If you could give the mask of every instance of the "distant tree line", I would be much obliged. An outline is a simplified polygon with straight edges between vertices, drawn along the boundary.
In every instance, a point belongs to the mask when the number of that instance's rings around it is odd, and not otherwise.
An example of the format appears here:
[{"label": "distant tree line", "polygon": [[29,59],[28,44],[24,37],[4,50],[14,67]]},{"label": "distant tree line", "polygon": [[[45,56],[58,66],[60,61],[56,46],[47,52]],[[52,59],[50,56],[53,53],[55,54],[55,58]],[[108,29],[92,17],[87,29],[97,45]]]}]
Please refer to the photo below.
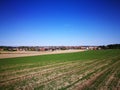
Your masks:
[{"label": "distant tree line", "polygon": [[0,46],[0,51],[47,51],[62,50],[76,49],[89,50],[94,50],[109,49],[120,49],[120,44],[110,44],[108,45],[104,46],[106,45],[100,46],[47,46],[49,47],[43,46],[20,46],[16,47],[14,46],[15,47],[11,46]]},{"label": "distant tree line", "polygon": [[106,46],[102,45],[104,46],[98,46],[102,49],[120,49],[120,44],[110,44]]},{"label": "distant tree line", "polygon": [[0,51],[50,51],[59,50],[63,50],[76,49],[81,49],[81,46],[15,46],[17,47],[13,46],[15,47],[11,46],[0,46]]},{"label": "distant tree line", "polygon": [[11,46],[0,46],[0,49],[3,49],[4,51],[8,51],[8,48],[15,48]]}]

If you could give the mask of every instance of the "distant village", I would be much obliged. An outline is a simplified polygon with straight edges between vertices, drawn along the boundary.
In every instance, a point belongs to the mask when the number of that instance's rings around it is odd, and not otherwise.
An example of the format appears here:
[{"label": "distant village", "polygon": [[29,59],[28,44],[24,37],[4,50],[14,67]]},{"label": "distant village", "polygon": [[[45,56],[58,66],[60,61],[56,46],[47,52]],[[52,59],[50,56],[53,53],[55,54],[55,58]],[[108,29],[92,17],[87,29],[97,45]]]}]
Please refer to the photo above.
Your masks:
[{"label": "distant village", "polygon": [[0,46],[0,51],[48,51],[63,50],[94,50],[109,49],[120,49],[120,44],[112,44],[108,45],[104,46],[105,45],[101,46]]},{"label": "distant village", "polygon": [[77,50],[77,49],[81,50],[79,49],[84,50],[97,50],[102,49],[100,47],[96,46],[15,46],[17,47],[9,46],[0,46],[0,51],[49,51],[62,50]]}]

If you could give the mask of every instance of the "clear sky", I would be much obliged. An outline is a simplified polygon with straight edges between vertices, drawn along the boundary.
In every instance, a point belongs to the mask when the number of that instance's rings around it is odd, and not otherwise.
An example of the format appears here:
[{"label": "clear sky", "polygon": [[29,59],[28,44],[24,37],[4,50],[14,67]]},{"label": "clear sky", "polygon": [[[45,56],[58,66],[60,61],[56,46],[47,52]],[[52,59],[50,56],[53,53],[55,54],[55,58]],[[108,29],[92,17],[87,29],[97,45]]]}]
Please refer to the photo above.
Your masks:
[{"label": "clear sky", "polygon": [[120,43],[120,0],[0,0],[0,45],[15,46],[27,45],[31,46],[33,45],[37,46],[62,45],[104,45],[116,43]]}]

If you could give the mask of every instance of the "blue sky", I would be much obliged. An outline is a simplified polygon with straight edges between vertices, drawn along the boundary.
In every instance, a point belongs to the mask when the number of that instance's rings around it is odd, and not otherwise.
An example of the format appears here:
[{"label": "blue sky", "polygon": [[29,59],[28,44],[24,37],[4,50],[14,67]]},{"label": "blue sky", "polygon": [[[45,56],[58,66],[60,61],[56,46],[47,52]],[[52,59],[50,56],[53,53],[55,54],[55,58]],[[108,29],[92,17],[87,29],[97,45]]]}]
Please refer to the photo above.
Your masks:
[{"label": "blue sky", "polygon": [[119,11],[120,5],[120,1],[118,0],[0,0],[0,45],[15,46],[22,46],[20,45],[31,46],[33,45],[38,46],[49,46],[55,45],[53,46],[66,45],[104,45],[116,43],[120,43],[120,9]]}]

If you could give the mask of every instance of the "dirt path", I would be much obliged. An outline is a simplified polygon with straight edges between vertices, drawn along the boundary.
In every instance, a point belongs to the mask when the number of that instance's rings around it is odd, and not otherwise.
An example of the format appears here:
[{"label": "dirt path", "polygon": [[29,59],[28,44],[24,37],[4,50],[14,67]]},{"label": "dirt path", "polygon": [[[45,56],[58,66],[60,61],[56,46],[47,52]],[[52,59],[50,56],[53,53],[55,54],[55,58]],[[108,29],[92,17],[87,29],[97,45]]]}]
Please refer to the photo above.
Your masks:
[{"label": "dirt path", "polygon": [[86,50],[59,50],[55,51],[13,51],[15,52],[9,51],[4,51],[0,52],[0,59],[5,58],[9,58],[18,57],[31,56],[42,55],[49,54],[53,54],[66,53],[79,52],[84,51]]}]

